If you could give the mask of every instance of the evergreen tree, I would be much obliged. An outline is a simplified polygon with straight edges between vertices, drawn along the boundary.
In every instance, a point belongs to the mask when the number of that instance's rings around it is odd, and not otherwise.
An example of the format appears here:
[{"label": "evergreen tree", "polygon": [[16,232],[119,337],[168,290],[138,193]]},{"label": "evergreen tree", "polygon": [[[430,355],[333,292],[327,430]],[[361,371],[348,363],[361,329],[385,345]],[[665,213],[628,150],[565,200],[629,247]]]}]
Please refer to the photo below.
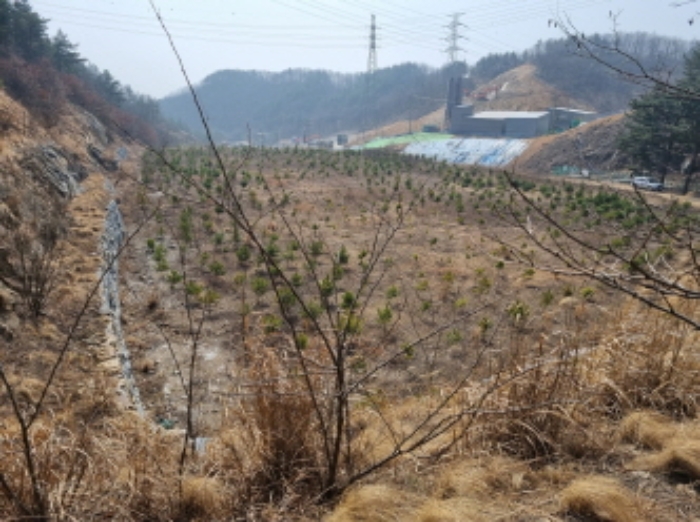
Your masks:
[{"label": "evergreen tree", "polygon": [[70,73],[78,73],[85,60],[77,51],[77,45],[70,42],[65,33],[59,30],[51,42],[51,58],[54,66],[60,71]]},{"label": "evergreen tree", "polygon": [[684,179],[682,190],[684,194],[688,192],[692,180],[700,169],[700,46],[696,46],[685,58],[683,76],[677,85],[682,89],[681,101],[684,127],[682,135],[683,147],[686,157],[681,169]]},{"label": "evergreen tree", "polygon": [[625,131],[620,141],[620,148],[627,156],[632,167],[642,170],[647,170],[655,172],[663,183],[668,172],[677,168],[682,161],[683,153],[682,149],[684,124],[683,120],[682,105],[679,99],[660,87],[631,101],[625,127]]},{"label": "evergreen tree", "polygon": [[45,57],[50,53],[51,43],[47,35],[47,21],[34,12],[29,4],[28,0],[15,0],[11,9],[11,39],[10,48],[13,53],[28,61],[33,62]]},{"label": "evergreen tree", "polygon": [[700,46],[696,46],[685,58],[683,75],[676,85],[659,85],[649,92],[633,100],[630,105],[624,133],[620,142],[620,148],[628,157],[633,167],[654,172],[663,181],[669,171],[680,171],[684,174],[683,193],[687,193],[691,182],[696,173],[700,171]]},{"label": "evergreen tree", "polygon": [[125,97],[123,89],[121,85],[112,75],[109,71],[105,69],[97,76],[95,86],[100,94],[108,101],[113,104],[119,106],[124,102],[124,97]]},{"label": "evergreen tree", "polygon": [[8,53],[12,39],[11,40],[12,22],[12,6],[9,0],[0,0],[0,54],[4,55]]}]

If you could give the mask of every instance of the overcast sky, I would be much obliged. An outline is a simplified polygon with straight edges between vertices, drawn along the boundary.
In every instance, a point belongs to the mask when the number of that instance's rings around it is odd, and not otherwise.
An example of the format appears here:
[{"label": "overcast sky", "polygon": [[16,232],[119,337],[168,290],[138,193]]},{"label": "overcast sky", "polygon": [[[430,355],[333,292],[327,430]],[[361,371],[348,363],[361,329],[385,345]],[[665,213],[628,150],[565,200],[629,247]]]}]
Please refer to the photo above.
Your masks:
[{"label": "overcast sky", "polygon": [[[319,68],[343,72],[359,72],[367,69],[371,13],[376,15],[377,35],[377,60],[379,68],[410,61],[439,67],[447,62],[448,37],[453,14],[461,12],[459,31],[460,58],[473,65],[482,56],[495,52],[521,51],[541,40],[560,37],[561,33],[547,22],[554,17],[569,17],[584,33],[609,32],[612,28],[610,13],[616,14],[620,31],[643,31],[695,40],[700,32],[700,20],[691,26],[688,22],[700,8],[700,2],[682,0],[294,0],[153,0],[173,35],[191,79],[196,83],[219,69],[250,69],[278,71],[290,68]],[[32,0],[31,4],[40,15],[49,20],[51,35],[61,28],[77,44],[82,55],[102,69],[108,69],[117,79],[143,93],[159,98],[184,87],[182,75],[147,0]]]}]

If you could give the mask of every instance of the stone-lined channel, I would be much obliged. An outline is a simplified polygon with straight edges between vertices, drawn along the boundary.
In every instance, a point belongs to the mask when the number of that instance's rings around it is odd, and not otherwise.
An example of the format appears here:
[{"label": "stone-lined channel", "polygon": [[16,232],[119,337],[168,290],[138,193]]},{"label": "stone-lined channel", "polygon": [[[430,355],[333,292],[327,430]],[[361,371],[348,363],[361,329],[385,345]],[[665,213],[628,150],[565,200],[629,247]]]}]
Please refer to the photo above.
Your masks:
[{"label": "stone-lined channel", "polygon": [[[107,342],[109,346],[113,347],[121,370],[121,378],[118,389],[120,394],[125,395],[124,399],[133,406],[140,415],[144,415],[144,408],[133,373],[130,354],[124,338],[122,327],[122,316],[119,289],[119,251],[126,237],[125,227],[117,201],[113,198],[108,204],[104,230],[102,238],[102,270],[105,274],[102,280],[102,312],[110,317],[107,328]],[[108,184],[108,190],[113,193],[113,188]]]}]

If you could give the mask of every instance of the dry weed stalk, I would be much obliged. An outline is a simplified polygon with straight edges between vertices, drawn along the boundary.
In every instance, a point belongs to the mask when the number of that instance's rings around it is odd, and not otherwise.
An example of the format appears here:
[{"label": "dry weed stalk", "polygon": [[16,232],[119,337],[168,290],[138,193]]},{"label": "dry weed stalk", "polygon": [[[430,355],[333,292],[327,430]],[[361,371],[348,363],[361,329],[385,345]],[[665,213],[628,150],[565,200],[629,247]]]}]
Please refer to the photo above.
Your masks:
[{"label": "dry weed stalk", "polygon": [[261,506],[271,503],[298,509],[300,503],[315,491],[314,485],[319,482],[322,471],[322,456],[319,452],[322,443],[318,439],[318,430],[314,425],[315,420],[310,399],[299,376],[294,376],[282,368],[284,361],[280,361],[271,353],[255,354],[253,362],[244,372],[242,377],[248,382],[246,397],[226,422],[221,435],[213,441],[208,457],[216,464],[217,473],[221,475],[231,487],[235,506],[244,512],[254,506]]},{"label": "dry weed stalk", "polygon": [[[612,330],[608,338],[591,361],[588,372],[591,380],[598,384],[598,403],[612,415],[620,416],[635,409],[652,409],[678,418],[695,416],[697,412],[697,402],[700,391],[700,367],[696,349],[698,334],[695,328],[670,316],[660,314],[639,305],[631,304],[623,308],[617,321],[617,330]],[[692,302],[681,303],[678,309],[689,315]]]}]

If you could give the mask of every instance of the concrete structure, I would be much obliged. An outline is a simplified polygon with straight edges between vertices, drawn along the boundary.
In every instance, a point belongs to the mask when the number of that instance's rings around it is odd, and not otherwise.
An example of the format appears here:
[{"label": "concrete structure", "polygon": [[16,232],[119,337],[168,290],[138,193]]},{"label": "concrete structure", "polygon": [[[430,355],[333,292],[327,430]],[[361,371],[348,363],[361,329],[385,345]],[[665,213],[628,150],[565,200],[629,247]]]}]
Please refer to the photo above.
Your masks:
[{"label": "concrete structure", "polygon": [[448,90],[448,94],[445,112],[444,124],[446,128],[450,128],[452,125],[455,109],[462,106],[463,94],[463,77],[452,77],[449,79]]},{"label": "concrete structure", "polygon": [[473,105],[459,105],[452,108],[451,113],[451,117],[449,121],[449,130],[454,134],[462,134],[464,130],[468,129],[469,119],[473,117],[474,113]]},{"label": "concrete structure", "polygon": [[574,128],[581,124],[595,120],[597,116],[596,112],[585,111],[568,108],[557,107],[557,108],[549,108],[550,118],[550,132],[559,132]]},{"label": "concrete structure", "polygon": [[473,107],[464,105],[455,108],[453,112],[452,123],[450,131],[455,134],[471,136],[498,138],[502,137],[519,139],[536,137],[548,133],[549,129],[550,113],[546,112],[490,111],[473,114]]},{"label": "concrete structure", "polygon": [[460,105],[453,108],[450,129],[450,133],[466,136],[493,138],[506,138],[525,139],[532,138],[554,132],[559,132],[593,120],[597,117],[596,113],[565,108],[553,108],[546,111],[489,111],[474,114],[472,105]]},{"label": "concrete structure", "polygon": [[549,122],[550,116],[548,112],[506,112],[504,113],[495,113],[492,117],[502,116],[505,121],[505,137],[510,138],[518,138],[518,139],[535,137],[549,133]]}]

